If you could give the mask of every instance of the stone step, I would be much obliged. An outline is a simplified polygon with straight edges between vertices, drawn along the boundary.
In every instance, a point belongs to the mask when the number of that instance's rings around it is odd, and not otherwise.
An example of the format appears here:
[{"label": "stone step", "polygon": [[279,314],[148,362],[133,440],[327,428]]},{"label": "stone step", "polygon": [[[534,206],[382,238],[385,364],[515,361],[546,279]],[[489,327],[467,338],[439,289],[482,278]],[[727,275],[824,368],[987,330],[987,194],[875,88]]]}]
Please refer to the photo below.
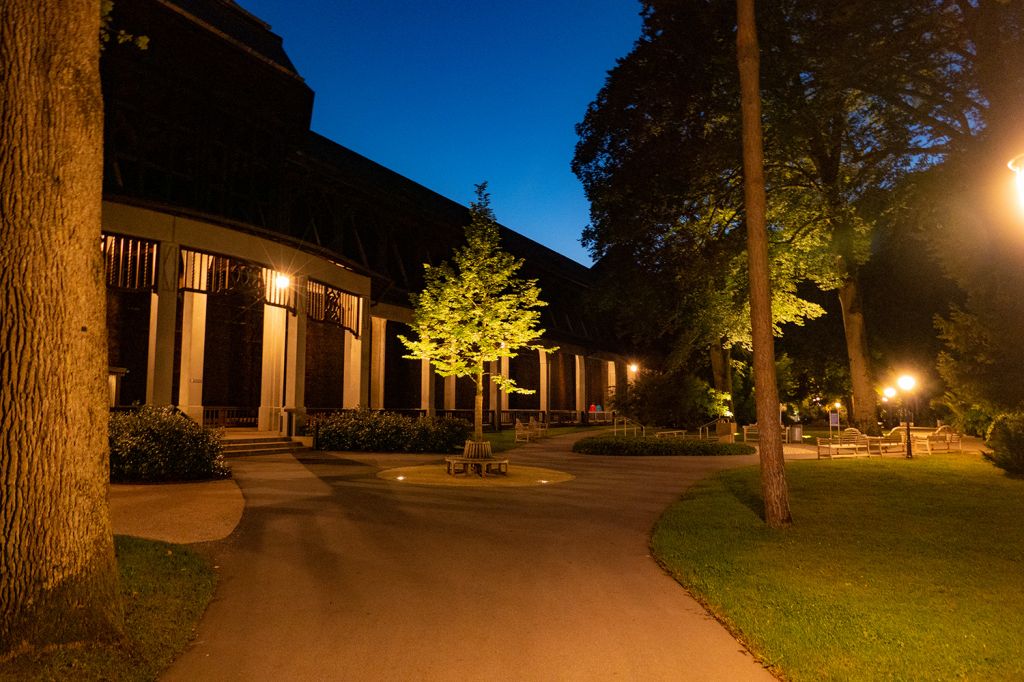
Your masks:
[{"label": "stone step", "polygon": [[240,445],[246,446],[256,444],[291,443],[292,439],[285,437],[260,437],[256,438],[226,438],[221,441],[225,446]]}]

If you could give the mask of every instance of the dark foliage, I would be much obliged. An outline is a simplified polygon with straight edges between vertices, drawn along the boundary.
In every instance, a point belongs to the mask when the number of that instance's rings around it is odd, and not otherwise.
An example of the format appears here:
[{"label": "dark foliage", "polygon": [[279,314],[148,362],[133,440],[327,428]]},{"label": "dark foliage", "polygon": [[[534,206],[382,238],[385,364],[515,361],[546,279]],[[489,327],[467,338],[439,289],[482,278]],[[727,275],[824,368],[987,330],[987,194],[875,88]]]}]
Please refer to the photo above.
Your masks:
[{"label": "dark foliage", "polygon": [[468,436],[471,428],[467,421],[446,417],[425,417],[414,419],[394,413],[362,411],[336,413],[315,419],[307,427],[308,433],[316,433],[316,448],[323,450],[394,452],[434,452],[447,453],[461,447]]},{"label": "dark foliage", "polygon": [[753,454],[756,448],[743,443],[725,443],[677,438],[653,438],[606,436],[594,436],[579,440],[573,446],[573,451],[584,454],[626,456],[712,456]]},{"label": "dark foliage", "polygon": [[1024,474],[1024,413],[1005,413],[996,417],[989,428],[986,438],[987,445],[993,449],[993,453],[989,456],[995,465],[1013,474]]},{"label": "dark foliage", "polygon": [[143,406],[139,410],[112,414],[109,422],[110,476],[112,482],[156,482],[218,479],[229,477],[231,473],[223,458],[220,434],[198,424],[172,407]]},{"label": "dark foliage", "polygon": [[696,427],[718,417],[724,409],[724,397],[717,396],[715,391],[703,380],[682,372],[659,372],[647,370],[640,373],[630,386],[629,391],[613,399],[614,410],[642,424],[676,428]]}]

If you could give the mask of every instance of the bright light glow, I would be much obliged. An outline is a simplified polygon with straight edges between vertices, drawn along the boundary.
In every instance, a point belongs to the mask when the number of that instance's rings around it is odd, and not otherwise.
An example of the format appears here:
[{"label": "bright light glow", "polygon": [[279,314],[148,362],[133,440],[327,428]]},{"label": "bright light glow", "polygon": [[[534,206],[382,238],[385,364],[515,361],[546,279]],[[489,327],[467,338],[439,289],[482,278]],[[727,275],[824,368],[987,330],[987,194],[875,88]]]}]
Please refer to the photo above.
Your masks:
[{"label": "bright light glow", "polygon": [[882,402],[885,403],[886,403],[889,401],[889,397],[887,396],[883,396],[882,398]]},{"label": "bright light glow", "polygon": [[1016,187],[1019,201],[1023,210],[1024,208],[1024,153],[1010,160],[1008,166],[1016,175]]},{"label": "bright light glow", "polygon": [[635,363],[630,363],[628,367],[629,372],[633,373],[637,372],[639,368],[637,364]]},{"label": "bright light glow", "polygon": [[834,403],[834,408],[835,406],[836,410],[840,410],[842,408],[842,404],[839,400]]},{"label": "bright light glow", "polygon": [[885,387],[883,390],[883,394],[886,399],[895,397],[896,393],[895,389],[891,387]]},{"label": "bright light glow", "polygon": [[404,481],[406,477],[404,475],[400,475],[396,477],[396,480],[400,481]]},{"label": "bright light glow", "polygon": [[549,481],[544,479],[541,479],[537,481],[542,484],[546,484],[550,482]]},{"label": "bright light glow", "polygon": [[285,289],[289,288],[290,284],[290,276],[283,274],[278,274],[275,278],[274,283],[277,289]]},{"label": "bright light glow", "polygon": [[897,384],[902,391],[907,392],[912,391],[916,385],[916,379],[910,375],[902,375],[897,379]]}]

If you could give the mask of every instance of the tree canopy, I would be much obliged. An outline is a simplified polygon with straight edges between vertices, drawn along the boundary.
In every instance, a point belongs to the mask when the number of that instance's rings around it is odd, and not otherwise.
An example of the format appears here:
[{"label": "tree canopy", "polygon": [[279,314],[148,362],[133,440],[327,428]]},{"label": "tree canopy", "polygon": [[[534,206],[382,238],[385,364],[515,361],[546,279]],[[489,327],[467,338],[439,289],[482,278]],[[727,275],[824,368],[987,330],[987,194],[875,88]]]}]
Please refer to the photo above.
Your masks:
[{"label": "tree canopy", "polygon": [[437,266],[425,265],[425,290],[411,296],[414,312],[413,330],[418,334],[416,339],[399,337],[410,352],[407,358],[429,360],[439,375],[446,376],[473,376],[476,381],[474,432],[476,440],[482,440],[482,400],[485,375],[489,375],[492,382],[505,392],[533,393],[499,372],[488,373],[489,364],[504,358],[515,358],[519,349],[544,349],[537,341],[545,331],[538,327],[541,307],[548,305],[541,299],[536,280],[516,277],[524,261],[500,249],[500,235],[485,182],[476,187],[476,200],[470,204],[471,223],[466,227],[466,245],[454,251],[453,264],[445,262]]},{"label": "tree canopy", "polygon": [[[952,35],[958,27],[955,3],[904,4],[878,0],[860,0],[839,5],[825,0],[791,0],[761,5],[758,20],[762,49],[762,87],[774,314],[777,325],[821,315],[821,309],[797,296],[796,287],[803,280],[840,293],[857,419],[874,425],[874,396],[859,288],[859,270],[869,258],[879,199],[908,174],[940,161],[966,129],[976,124],[978,103],[963,70],[967,57],[956,51]],[[611,258],[612,268],[674,273],[679,295],[652,299],[662,308],[657,316],[686,332],[672,341],[724,339],[726,344],[744,340],[731,324],[745,319],[741,299],[726,292],[744,292],[740,253],[743,244],[733,236],[740,221],[737,82],[732,63],[733,3],[728,0],[681,3],[654,0],[644,3],[644,29],[632,52],[618,62],[578,128],[580,138],[573,165],[592,203],[591,220],[583,239],[597,258]],[[642,273],[626,281],[644,281]]]}]

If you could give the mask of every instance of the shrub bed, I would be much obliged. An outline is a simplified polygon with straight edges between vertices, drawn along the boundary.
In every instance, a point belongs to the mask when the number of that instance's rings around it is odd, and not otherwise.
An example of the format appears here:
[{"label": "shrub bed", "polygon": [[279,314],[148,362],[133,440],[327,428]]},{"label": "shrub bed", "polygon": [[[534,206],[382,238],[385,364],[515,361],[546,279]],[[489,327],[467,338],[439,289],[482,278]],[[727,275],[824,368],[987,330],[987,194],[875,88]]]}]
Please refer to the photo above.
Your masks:
[{"label": "shrub bed", "polygon": [[1024,474],[1024,413],[1008,413],[997,416],[990,425],[986,438],[986,443],[993,451],[991,455],[987,455],[995,465],[1013,474]]},{"label": "shrub bed", "polygon": [[112,413],[110,419],[108,432],[110,451],[110,476],[112,482],[164,482],[218,479],[229,477],[231,473],[224,461],[222,447],[219,433],[198,424],[172,407],[145,406],[135,411]]},{"label": "shrub bed", "polygon": [[356,411],[340,413],[315,418],[307,427],[307,433],[316,434],[316,448],[323,450],[394,452],[437,452],[446,453],[462,447],[471,429],[470,425],[464,420],[446,417],[423,417],[415,419],[389,412]]},{"label": "shrub bed", "polygon": [[579,440],[573,446],[573,451],[584,454],[628,456],[712,456],[753,454],[756,450],[752,446],[742,443],[725,443],[677,438],[649,438],[618,436],[594,436]]}]

